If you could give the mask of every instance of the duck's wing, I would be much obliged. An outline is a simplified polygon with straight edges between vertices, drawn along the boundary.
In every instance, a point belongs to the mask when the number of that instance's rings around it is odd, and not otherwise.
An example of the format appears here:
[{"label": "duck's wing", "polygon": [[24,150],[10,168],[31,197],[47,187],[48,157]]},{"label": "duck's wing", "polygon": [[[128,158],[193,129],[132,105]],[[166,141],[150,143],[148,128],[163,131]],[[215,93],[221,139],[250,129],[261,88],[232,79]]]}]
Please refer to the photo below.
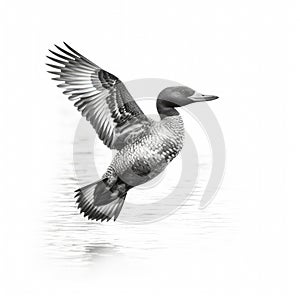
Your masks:
[{"label": "duck's wing", "polygon": [[64,89],[63,93],[69,96],[68,98],[73,101],[75,106],[81,113],[92,125],[96,131],[100,139],[111,149],[120,149],[135,137],[137,133],[143,131],[143,128],[148,126],[151,122],[144,114],[124,85],[116,76],[104,70],[64,43],[67,48],[67,50],[55,45],[58,50],[57,52],[49,50],[53,56],[46,56],[54,62],[54,64],[46,64],[56,70],[47,71],[57,76],[52,80],[63,81],[57,86]]}]

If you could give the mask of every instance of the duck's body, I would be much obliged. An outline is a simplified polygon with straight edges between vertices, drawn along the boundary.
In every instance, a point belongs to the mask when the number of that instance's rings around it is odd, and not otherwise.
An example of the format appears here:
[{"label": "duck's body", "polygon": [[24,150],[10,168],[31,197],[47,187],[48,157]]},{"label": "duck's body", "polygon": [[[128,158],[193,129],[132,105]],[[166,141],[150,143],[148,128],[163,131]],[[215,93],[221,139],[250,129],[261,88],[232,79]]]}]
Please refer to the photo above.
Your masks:
[{"label": "duck's body", "polygon": [[69,100],[76,100],[75,105],[93,126],[99,137],[109,148],[118,150],[106,172],[100,180],[76,191],[77,202],[79,207],[89,219],[104,220],[109,220],[113,217],[117,218],[123,205],[127,192],[135,186],[145,183],[160,174],[166,167],[178,154],[183,147],[184,135],[184,128],[182,119],[175,108],[198,101],[206,101],[215,99],[218,97],[198,94],[188,87],[174,87],[163,90],[158,96],[157,107],[161,119],[158,123],[146,117],[118,78],[100,68],[66,44],[70,52],[56,46],[63,54],[49,51],[61,59],[48,57],[61,65],[50,65],[61,72],[49,72],[59,76],[53,79],[65,82],[57,86],[65,89],[64,93],[70,95]]},{"label": "duck's body", "polygon": [[[115,155],[109,168],[108,173],[114,173],[113,180],[117,176],[124,179],[125,182],[132,187],[138,185],[142,184],[152,179],[163,171],[168,164],[170,162],[176,157],[182,148],[184,137],[184,128],[182,118],[179,116],[172,116],[165,118],[159,122],[154,122],[132,143],[127,145],[119,151]],[[108,175],[107,173],[102,177],[106,178]]]}]

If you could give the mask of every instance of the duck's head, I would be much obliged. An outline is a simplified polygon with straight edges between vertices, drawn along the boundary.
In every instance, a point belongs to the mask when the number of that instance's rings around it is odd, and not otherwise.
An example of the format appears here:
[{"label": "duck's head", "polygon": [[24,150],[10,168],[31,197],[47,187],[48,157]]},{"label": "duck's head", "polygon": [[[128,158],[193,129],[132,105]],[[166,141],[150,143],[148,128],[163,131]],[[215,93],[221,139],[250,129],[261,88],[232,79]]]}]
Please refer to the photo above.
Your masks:
[{"label": "duck's head", "polygon": [[160,115],[168,116],[169,115],[175,115],[179,113],[173,108],[179,107],[198,102],[209,101],[214,100],[220,97],[211,95],[206,95],[197,92],[190,88],[185,86],[177,86],[171,87],[166,88],[159,93],[157,101],[157,108]]},{"label": "duck's head", "polygon": [[158,99],[165,102],[165,104],[166,104],[173,107],[178,107],[187,105],[193,103],[198,102],[209,101],[213,100],[218,99],[218,96],[209,95],[205,95],[197,92],[190,88],[185,86],[177,86],[173,87],[170,87],[166,88],[159,93]]}]

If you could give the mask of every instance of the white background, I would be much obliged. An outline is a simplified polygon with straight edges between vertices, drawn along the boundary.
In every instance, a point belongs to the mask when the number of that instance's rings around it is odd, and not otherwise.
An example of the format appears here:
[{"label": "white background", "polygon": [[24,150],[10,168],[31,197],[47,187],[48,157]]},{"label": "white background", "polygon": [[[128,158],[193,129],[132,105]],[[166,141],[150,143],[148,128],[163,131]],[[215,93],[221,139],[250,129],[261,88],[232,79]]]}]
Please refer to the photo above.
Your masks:
[{"label": "white background", "polygon": [[[299,238],[296,221],[299,215],[299,203],[295,208],[289,199],[300,200],[292,188],[299,188],[298,162],[292,154],[299,154],[299,89],[292,90],[299,82],[299,4],[293,1],[133,1],[2,1],[0,5],[1,39],[1,192],[0,226],[1,234],[1,299],[77,299],[85,297],[122,297],[147,299],[155,298],[250,299],[297,299],[292,289],[297,282],[299,272],[288,272],[288,259],[295,268],[297,252],[288,241],[288,227],[290,222],[289,242]],[[183,83],[201,92],[220,95],[220,101],[210,104],[223,129],[227,152],[226,172],[222,189],[217,197],[223,201],[234,198],[239,208],[239,233],[229,245],[216,242],[204,248],[196,259],[172,249],[162,257],[132,265],[117,261],[104,263],[87,272],[74,272],[70,270],[48,270],[39,255],[38,244],[40,202],[48,188],[48,180],[53,171],[52,158],[56,147],[51,141],[58,132],[58,109],[73,110],[69,102],[64,100],[50,80],[44,65],[47,49],[65,40],[95,62],[124,80],[149,77],[166,78]]]}]

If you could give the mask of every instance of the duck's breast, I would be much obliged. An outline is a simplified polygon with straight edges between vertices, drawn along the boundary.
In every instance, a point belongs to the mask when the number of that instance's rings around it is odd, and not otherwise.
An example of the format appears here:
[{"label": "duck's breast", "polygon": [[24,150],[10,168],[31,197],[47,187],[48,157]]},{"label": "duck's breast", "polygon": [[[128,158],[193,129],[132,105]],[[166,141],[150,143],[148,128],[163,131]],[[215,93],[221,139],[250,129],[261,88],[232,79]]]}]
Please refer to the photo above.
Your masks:
[{"label": "duck's breast", "polygon": [[132,144],[126,146],[116,154],[111,165],[119,176],[129,184],[135,186],[146,182],[153,178],[163,171],[168,164],[170,162],[176,157],[182,148],[184,136],[184,131],[182,119],[177,117],[169,117],[159,122],[156,122],[145,135],[141,135],[139,139]]}]

